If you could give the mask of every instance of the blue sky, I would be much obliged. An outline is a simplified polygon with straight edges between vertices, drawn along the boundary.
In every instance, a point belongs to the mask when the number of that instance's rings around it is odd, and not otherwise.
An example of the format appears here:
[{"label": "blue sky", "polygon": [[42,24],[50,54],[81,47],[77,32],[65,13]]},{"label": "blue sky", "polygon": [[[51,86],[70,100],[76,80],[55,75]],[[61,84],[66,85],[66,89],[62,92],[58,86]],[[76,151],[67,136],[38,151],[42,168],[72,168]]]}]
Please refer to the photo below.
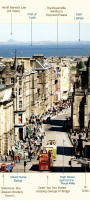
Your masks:
[{"label": "blue sky", "polygon": [[[10,24],[0,24],[0,42],[5,42],[12,38],[13,39],[19,41],[21,41],[26,42],[31,40],[31,25],[29,24],[14,24],[12,27],[13,32],[13,36],[11,37],[10,31],[11,33],[11,28]],[[40,41],[51,41],[55,42],[57,39],[57,25],[55,24],[33,24],[32,33],[32,37],[33,41],[39,42]],[[79,25],[77,24],[59,24],[58,27],[58,40],[61,41],[77,41],[79,37]],[[81,40],[84,41],[90,41],[90,24],[81,24]]]}]

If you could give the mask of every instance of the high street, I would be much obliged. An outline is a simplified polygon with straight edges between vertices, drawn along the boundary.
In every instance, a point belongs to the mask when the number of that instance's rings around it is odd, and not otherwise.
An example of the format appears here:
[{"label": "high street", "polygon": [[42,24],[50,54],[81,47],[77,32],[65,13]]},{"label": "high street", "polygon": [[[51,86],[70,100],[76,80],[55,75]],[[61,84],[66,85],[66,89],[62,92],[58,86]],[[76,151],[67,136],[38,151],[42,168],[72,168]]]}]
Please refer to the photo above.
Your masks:
[{"label": "high street", "polygon": [[[73,147],[68,137],[68,133],[64,131],[64,123],[67,119],[67,118],[71,116],[71,108],[67,108],[69,109],[65,109],[56,115],[57,116],[52,117],[49,123],[43,125],[45,132],[45,137],[43,141],[43,146],[45,146],[47,144],[48,140],[53,139],[56,141],[57,151],[57,157],[55,162],[54,160],[53,166],[50,171],[51,172],[74,172],[81,171],[81,165],[75,161],[72,161],[72,164],[70,168],[69,162],[73,157],[74,159],[73,152]],[[26,172],[39,172],[38,168],[39,160],[35,159],[32,159],[31,162],[29,160],[27,161]],[[24,168],[23,166],[23,162],[21,159],[21,163],[16,164],[16,166],[13,170],[13,172],[23,172]]]},{"label": "high street", "polygon": [[46,144],[49,139],[54,139],[56,140],[57,152],[57,158],[55,162],[54,163],[52,170],[54,172],[71,171],[79,171],[80,169],[80,164],[77,164],[79,163],[73,161],[72,164],[72,168],[70,168],[69,163],[70,160],[74,157],[73,154],[73,147],[68,137],[68,133],[64,131],[64,123],[67,119],[68,118],[71,116],[71,108],[67,108],[69,109],[66,109],[60,112],[56,117],[51,120],[50,124],[46,125],[46,135],[45,142]]}]

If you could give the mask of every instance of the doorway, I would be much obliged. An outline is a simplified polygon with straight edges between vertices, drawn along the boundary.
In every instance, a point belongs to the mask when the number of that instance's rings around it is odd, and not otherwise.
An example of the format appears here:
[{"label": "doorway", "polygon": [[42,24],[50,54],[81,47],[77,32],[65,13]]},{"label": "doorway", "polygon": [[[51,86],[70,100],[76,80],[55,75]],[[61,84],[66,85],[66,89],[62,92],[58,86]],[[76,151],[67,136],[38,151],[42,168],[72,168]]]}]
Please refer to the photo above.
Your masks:
[{"label": "doorway", "polygon": [[23,128],[19,128],[19,140],[23,140]]}]

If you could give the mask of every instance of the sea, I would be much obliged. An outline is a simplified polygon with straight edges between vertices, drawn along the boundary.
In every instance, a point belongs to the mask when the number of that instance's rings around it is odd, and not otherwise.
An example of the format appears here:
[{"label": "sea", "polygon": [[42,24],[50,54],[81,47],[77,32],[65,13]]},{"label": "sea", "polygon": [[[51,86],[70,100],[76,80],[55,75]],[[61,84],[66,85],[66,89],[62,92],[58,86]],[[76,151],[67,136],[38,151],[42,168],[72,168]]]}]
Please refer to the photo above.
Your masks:
[{"label": "sea", "polygon": [[79,42],[77,43],[68,43],[58,44],[58,47],[57,44],[39,44],[35,45],[34,43],[31,47],[31,44],[27,43],[23,44],[7,44],[9,43],[4,44],[0,44],[0,57],[14,57],[15,53],[15,49],[17,57],[30,57],[36,54],[41,54],[45,56],[45,57],[58,56],[66,56],[70,57],[77,56],[89,56],[90,54],[90,42],[84,43]]}]

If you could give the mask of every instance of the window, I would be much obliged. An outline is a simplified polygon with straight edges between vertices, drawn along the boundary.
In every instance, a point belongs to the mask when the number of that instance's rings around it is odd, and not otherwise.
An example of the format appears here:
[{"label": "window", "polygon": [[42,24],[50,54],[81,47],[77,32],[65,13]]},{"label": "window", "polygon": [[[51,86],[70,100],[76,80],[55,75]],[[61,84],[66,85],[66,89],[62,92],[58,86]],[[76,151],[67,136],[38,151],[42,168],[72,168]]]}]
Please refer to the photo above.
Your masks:
[{"label": "window", "polygon": [[55,80],[55,84],[59,83],[58,82],[58,80]]},{"label": "window", "polygon": [[14,88],[12,88],[12,98],[14,98],[15,97]]},{"label": "window", "polygon": [[19,85],[22,85],[22,79],[23,78],[19,77]]},{"label": "window", "polygon": [[22,106],[22,101],[19,101],[19,107],[21,110]]},{"label": "window", "polygon": [[19,124],[22,123],[22,114],[19,114],[18,120]]},{"label": "window", "polygon": [[37,89],[38,97],[40,96],[40,88]]},{"label": "window", "polygon": [[11,84],[14,84],[14,79],[15,78],[11,77]]},{"label": "window", "polygon": [[5,84],[5,78],[2,78],[2,84]]},{"label": "window", "polygon": [[20,96],[22,92],[22,88],[19,88],[19,94]]}]

